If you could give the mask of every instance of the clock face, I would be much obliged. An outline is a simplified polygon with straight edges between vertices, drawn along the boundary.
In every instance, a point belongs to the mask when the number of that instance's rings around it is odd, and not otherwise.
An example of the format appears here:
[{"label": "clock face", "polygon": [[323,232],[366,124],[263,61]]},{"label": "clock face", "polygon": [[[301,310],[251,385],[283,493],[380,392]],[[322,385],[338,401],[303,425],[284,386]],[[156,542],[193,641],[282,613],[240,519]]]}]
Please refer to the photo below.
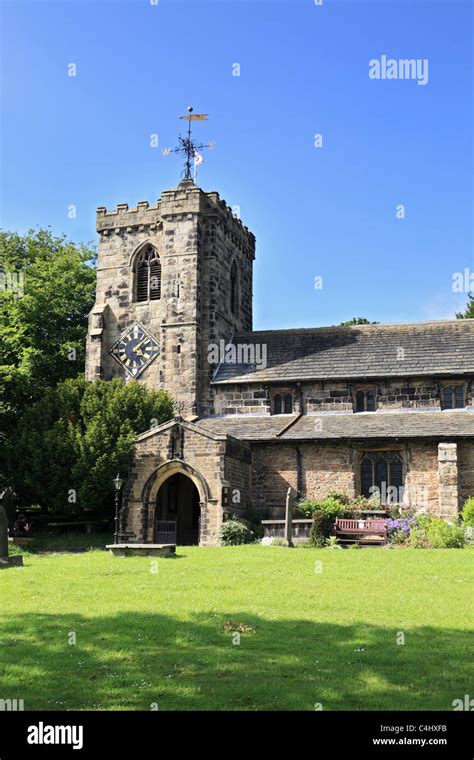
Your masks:
[{"label": "clock face", "polygon": [[121,364],[132,377],[137,377],[151,362],[160,352],[160,347],[158,342],[136,321],[126,330],[114,345],[110,351],[111,355]]}]

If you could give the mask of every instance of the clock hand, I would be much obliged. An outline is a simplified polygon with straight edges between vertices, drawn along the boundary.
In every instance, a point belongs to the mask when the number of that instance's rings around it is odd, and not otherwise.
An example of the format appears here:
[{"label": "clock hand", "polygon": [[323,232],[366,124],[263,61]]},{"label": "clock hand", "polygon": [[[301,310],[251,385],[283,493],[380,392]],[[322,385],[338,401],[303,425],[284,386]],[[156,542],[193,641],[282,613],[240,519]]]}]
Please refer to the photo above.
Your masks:
[{"label": "clock hand", "polygon": [[138,352],[141,346],[146,342],[147,338],[145,337],[136,347],[134,350],[136,352]]}]

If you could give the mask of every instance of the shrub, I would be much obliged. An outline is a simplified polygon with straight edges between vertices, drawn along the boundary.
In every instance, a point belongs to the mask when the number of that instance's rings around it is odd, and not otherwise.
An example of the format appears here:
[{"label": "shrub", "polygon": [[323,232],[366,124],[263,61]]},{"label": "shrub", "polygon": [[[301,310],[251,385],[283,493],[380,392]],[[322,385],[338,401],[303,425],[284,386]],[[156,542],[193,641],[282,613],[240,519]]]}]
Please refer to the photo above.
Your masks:
[{"label": "shrub", "polygon": [[325,540],[329,535],[330,529],[328,525],[328,520],[324,513],[320,510],[313,513],[313,522],[310,529],[309,536],[309,545],[316,547],[321,547],[325,545]]},{"label": "shrub", "polygon": [[261,514],[257,514],[251,511],[247,511],[245,515],[245,522],[254,534],[255,539],[259,539],[263,538],[264,534],[264,528],[262,524],[262,519],[266,519]]},{"label": "shrub", "polygon": [[442,519],[438,517],[430,515],[424,515],[418,518],[418,527],[411,530],[410,543],[415,548],[460,548],[464,547],[466,540],[463,526],[450,525]]},{"label": "shrub", "polygon": [[341,492],[332,491],[327,493],[327,498],[333,499],[337,501],[341,504],[347,504],[349,501],[349,497],[345,494]]},{"label": "shrub", "polygon": [[465,501],[462,512],[462,517],[464,525],[474,527],[474,497],[470,497]]},{"label": "shrub", "polygon": [[379,496],[376,494],[370,498],[359,496],[348,499],[345,503],[345,510],[344,512],[345,516],[350,517],[354,516],[354,513],[360,513],[364,510],[369,510],[369,511],[381,509]]},{"label": "shrub", "polygon": [[255,541],[255,535],[247,521],[240,519],[233,519],[223,523],[220,529],[219,536],[221,545],[226,546],[232,546],[251,543]]},{"label": "shrub", "polygon": [[416,516],[416,510],[410,506],[397,504],[390,504],[388,507],[388,514],[390,518],[394,519],[398,519],[402,517],[408,518],[412,518]]},{"label": "shrub", "polygon": [[427,529],[427,535],[430,545],[434,548],[462,548],[465,544],[464,528],[456,525],[450,525],[440,518],[432,520]]},{"label": "shrub", "polygon": [[414,548],[431,548],[427,537],[427,533],[426,529],[418,527],[412,530],[410,536],[410,545]]},{"label": "shrub", "polygon": [[326,548],[335,549],[340,549],[342,548],[338,541],[338,537],[336,536],[330,536],[325,540],[325,544]]},{"label": "shrub", "polygon": [[337,516],[341,516],[345,511],[344,505],[334,497],[329,496],[320,501],[307,499],[303,500],[297,504],[299,511],[307,517],[312,517],[316,511],[321,512],[329,519],[334,520]]}]

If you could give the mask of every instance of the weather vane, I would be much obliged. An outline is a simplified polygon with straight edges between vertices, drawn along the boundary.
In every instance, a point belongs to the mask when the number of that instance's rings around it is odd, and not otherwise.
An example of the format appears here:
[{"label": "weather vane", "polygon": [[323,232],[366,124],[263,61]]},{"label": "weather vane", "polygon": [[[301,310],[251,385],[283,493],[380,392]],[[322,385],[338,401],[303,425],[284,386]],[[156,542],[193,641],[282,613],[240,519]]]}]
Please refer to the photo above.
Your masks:
[{"label": "weather vane", "polygon": [[[184,180],[192,180],[196,178],[197,166],[203,163],[203,158],[198,151],[205,148],[212,149],[215,143],[210,142],[205,144],[194,142],[191,137],[191,121],[203,121],[208,119],[208,114],[194,114],[192,105],[187,108],[188,114],[178,118],[188,121],[188,131],[185,137],[178,135],[179,145],[174,149],[167,151],[166,154],[171,153],[176,153],[185,157],[185,165],[184,170],[181,175]],[[194,163],[194,172],[192,172],[192,166]]]}]

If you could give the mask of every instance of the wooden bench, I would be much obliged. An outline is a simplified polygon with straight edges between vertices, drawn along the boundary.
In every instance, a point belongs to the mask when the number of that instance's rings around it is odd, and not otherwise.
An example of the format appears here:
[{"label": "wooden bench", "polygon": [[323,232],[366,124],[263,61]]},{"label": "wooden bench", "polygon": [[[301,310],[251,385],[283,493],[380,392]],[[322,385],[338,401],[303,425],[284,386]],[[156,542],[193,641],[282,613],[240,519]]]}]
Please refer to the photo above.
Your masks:
[{"label": "wooden bench", "polygon": [[85,527],[87,533],[89,534],[93,532],[93,526],[103,526],[107,525],[109,521],[106,519],[98,519],[94,520],[88,520],[68,521],[48,522],[47,525],[48,528],[52,528],[59,532],[63,529],[73,528],[81,528]]},{"label": "wooden bench", "polygon": [[33,539],[28,537],[14,536],[8,537],[8,541],[14,545],[21,546],[27,546],[31,543]]},{"label": "wooden bench", "polygon": [[387,539],[386,521],[382,519],[368,519],[336,518],[334,529],[334,534],[338,537],[340,542],[360,543],[371,544],[385,544]]}]

